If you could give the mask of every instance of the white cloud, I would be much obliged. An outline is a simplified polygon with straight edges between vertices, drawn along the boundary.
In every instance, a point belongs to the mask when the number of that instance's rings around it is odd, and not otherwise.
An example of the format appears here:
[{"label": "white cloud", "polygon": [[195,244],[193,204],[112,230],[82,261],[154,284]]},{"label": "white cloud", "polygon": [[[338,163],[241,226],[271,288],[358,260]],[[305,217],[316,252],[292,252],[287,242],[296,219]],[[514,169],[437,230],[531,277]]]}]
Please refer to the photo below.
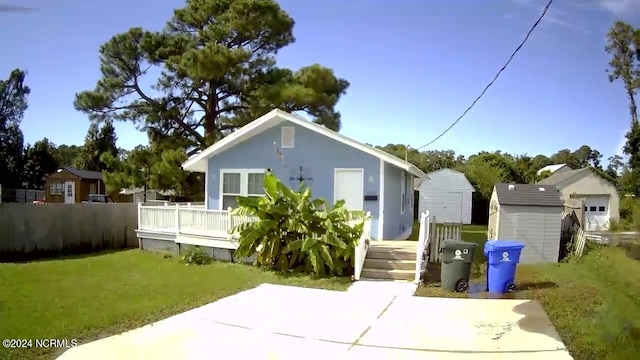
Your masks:
[{"label": "white cloud", "polygon": [[[590,31],[575,21],[575,13],[558,8],[556,4],[552,4],[549,8],[540,25],[545,25],[558,26],[581,32],[585,34],[590,34]],[[543,0],[510,0],[515,4],[542,12],[547,2]]]},{"label": "white cloud", "polygon": [[640,1],[636,0],[599,0],[598,5],[616,16],[621,17],[626,17],[635,14],[640,13]]}]

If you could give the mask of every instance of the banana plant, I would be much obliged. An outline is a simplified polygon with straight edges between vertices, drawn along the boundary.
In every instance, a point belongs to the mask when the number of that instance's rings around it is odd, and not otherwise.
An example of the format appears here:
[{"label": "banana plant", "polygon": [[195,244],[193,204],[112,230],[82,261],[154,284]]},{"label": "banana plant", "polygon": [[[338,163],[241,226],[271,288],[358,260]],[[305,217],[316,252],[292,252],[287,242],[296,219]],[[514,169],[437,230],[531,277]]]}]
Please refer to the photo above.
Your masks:
[{"label": "banana plant", "polygon": [[244,258],[258,253],[255,264],[283,271],[295,269],[320,275],[348,275],[353,271],[354,261],[353,255],[363,230],[364,222],[358,222],[352,227],[349,222],[355,219],[364,219],[364,211],[348,211],[343,200],[337,202],[331,206],[322,198],[313,199],[311,190],[303,185],[298,191],[290,189],[271,173],[266,173],[264,181],[265,196],[259,197],[238,197],[238,207],[232,211],[231,215],[245,215],[257,217],[259,221],[244,223],[229,230],[234,234],[239,234],[239,245],[234,254],[235,258]]}]

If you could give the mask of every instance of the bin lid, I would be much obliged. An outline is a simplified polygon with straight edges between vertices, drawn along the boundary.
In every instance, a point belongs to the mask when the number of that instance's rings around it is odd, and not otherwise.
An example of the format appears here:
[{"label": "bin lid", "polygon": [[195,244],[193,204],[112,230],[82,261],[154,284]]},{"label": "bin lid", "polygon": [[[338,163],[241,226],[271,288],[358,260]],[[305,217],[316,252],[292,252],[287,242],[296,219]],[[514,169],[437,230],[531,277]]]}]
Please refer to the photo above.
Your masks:
[{"label": "bin lid", "polygon": [[521,249],[526,246],[522,243],[517,241],[509,240],[488,240],[485,244],[484,248],[485,252],[492,251],[510,250]]},{"label": "bin lid", "polygon": [[478,244],[473,242],[468,242],[460,240],[456,240],[450,239],[452,240],[444,240],[443,244],[440,246],[443,248],[474,248],[478,246]]}]

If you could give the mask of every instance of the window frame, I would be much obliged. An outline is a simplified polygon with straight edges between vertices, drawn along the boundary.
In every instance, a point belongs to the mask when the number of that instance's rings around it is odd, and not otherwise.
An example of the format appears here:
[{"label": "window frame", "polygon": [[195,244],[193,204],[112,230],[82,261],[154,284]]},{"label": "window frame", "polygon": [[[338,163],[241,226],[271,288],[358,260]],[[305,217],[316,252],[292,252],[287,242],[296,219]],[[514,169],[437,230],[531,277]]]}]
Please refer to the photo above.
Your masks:
[{"label": "window frame", "polygon": [[[295,144],[295,133],[296,131],[294,126],[282,126],[281,129],[281,136],[280,147],[284,149],[285,148],[294,148]],[[285,140],[285,135],[290,135],[291,137],[291,142],[286,144]],[[290,133],[286,133],[290,131]]]},{"label": "window frame", "polygon": [[64,182],[60,181],[56,181],[54,182],[50,182],[49,189],[49,194],[52,195],[64,195],[65,191]]},{"label": "window frame", "polygon": [[[261,174],[266,175],[266,169],[255,168],[251,169],[246,169],[220,169],[219,180],[219,210],[229,210],[223,207],[223,200],[224,196],[241,196],[245,197],[252,196],[263,196],[265,192],[258,194],[248,193],[248,182],[249,174]],[[226,193],[223,191],[224,179],[224,174],[240,174],[240,193]]]}]

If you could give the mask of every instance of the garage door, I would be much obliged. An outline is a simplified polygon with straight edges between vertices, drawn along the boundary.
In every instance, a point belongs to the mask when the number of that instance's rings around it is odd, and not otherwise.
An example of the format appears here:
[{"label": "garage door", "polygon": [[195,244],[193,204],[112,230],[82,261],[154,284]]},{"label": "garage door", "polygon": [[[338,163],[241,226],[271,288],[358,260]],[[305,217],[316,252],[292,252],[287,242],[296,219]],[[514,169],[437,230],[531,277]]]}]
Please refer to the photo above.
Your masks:
[{"label": "garage door", "polygon": [[585,203],[585,219],[587,231],[604,230],[608,228],[609,214],[609,196],[599,196],[597,197],[587,197]]}]

